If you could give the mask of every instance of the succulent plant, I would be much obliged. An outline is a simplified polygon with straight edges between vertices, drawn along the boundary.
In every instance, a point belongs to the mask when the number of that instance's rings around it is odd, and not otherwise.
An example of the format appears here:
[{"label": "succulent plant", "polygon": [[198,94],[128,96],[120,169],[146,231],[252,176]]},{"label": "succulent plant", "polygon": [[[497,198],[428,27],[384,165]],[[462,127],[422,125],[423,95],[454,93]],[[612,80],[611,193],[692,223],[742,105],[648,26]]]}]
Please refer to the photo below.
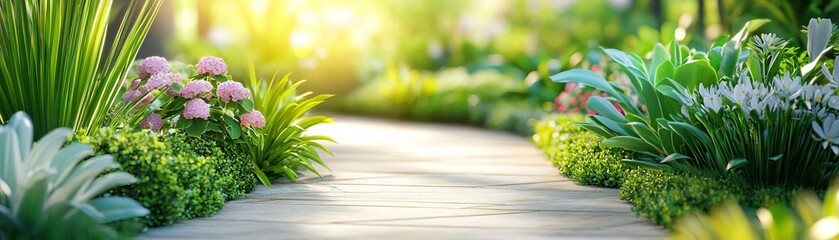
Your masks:
[{"label": "succulent plant", "polygon": [[103,224],[148,214],[148,210],[131,198],[101,195],[112,188],[137,182],[133,176],[125,172],[115,171],[102,175],[106,170],[120,168],[110,155],[105,155],[88,158],[94,153],[89,145],[78,143],[71,143],[65,147],[65,142],[72,132],[69,128],[54,129],[33,145],[33,125],[26,113],[18,112],[12,115],[6,126],[0,126],[0,230],[0,238],[20,239],[71,238],[103,238],[103,236],[116,236],[116,232]]}]

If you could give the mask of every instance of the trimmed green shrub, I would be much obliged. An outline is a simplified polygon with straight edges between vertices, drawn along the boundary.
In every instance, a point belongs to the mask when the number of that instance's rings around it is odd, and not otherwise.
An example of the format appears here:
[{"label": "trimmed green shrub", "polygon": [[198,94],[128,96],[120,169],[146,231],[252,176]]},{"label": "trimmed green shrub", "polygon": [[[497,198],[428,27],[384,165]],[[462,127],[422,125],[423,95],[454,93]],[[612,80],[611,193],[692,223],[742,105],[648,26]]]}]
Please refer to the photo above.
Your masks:
[{"label": "trimmed green shrub", "polygon": [[736,199],[737,194],[743,192],[744,185],[731,179],[722,180],[711,178],[705,178],[690,174],[679,174],[667,171],[648,169],[635,169],[628,172],[631,177],[627,177],[619,191],[620,198],[630,203],[636,214],[645,216],[655,223],[667,228],[671,228],[675,219],[693,210],[705,211],[709,208],[728,199]]},{"label": "trimmed green shrub", "polygon": [[215,182],[221,191],[225,199],[235,199],[243,196],[254,189],[256,185],[256,179],[252,172],[252,163],[248,157],[250,156],[245,147],[240,144],[234,143],[221,143],[212,139],[190,137],[183,133],[167,134],[165,142],[174,143],[170,145],[175,152],[186,151],[191,151],[196,153],[200,156],[211,158],[212,163],[219,177]]},{"label": "trimmed green shrub", "polygon": [[633,169],[628,172],[628,176],[619,191],[620,198],[630,203],[635,212],[666,228],[672,228],[674,220],[692,211],[706,212],[712,207],[729,200],[734,200],[748,209],[754,209],[778,203],[788,203],[799,190],[792,190],[776,187],[752,187],[743,178],[736,176],[731,176],[724,178],[701,176],[690,173],[668,171],[652,169]]},{"label": "trimmed green shrub", "polygon": [[190,149],[191,146],[186,145],[171,149],[169,145],[188,144],[188,141],[174,142],[165,142],[150,131],[120,130],[109,128],[103,128],[86,136],[81,132],[76,138],[81,142],[90,144],[98,154],[112,154],[115,160],[122,165],[122,170],[136,176],[139,180],[138,184],[116,188],[109,192],[114,195],[131,197],[135,199],[152,212],[143,219],[152,227],[172,224],[180,220],[212,215],[223,207],[224,201],[221,191],[215,183],[221,178],[215,170],[214,164],[211,158],[200,156],[193,151],[173,151],[173,149]]},{"label": "trimmed green shrub", "polygon": [[581,116],[575,115],[560,115],[548,117],[537,123],[535,128],[536,134],[532,137],[537,146],[541,147],[548,157],[557,167],[560,173],[582,184],[606,187],[618,187],[623,183],[626,174],[630,167],[623,164],[620,160],[631,157],[631,153],[627,151],[601,146],[602,139],[598,136],[584,130],[574,122],[586,120]]},{"label": "trimmed green shrub", "polygon": [[577,115],[558,115],[546,117],[534,125],[533,142],[546,153],[562,174],[585,185],[612,187],[620,187],[619,197],[631,204],[633,211],[666,228],[672,228],[674,219],[693,211],[706,212],[711,207],[728,200],[733,200],[748,209],[755,209],[777,203],[787,203],[797,191],[778,187],[765,187],[751,186],[739,176],[733,175],[721,179],[697,174],[653,169],[644,169],[628,166],[620,161],[633,155],[627,151],[601,146],[602,138],[582,128],[574,122],[585,121],[584,117]]}]

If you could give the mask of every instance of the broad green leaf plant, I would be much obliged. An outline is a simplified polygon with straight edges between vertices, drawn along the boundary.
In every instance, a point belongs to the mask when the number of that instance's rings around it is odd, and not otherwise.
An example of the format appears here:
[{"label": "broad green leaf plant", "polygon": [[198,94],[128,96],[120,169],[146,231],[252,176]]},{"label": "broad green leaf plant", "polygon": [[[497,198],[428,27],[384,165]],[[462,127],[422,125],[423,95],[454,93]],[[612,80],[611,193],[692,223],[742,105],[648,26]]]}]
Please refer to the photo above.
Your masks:
[{"label": "broad green leaf plant", "polygon": [[72,133],[70,129],[64,128],[54,129],[33,145],[33,125],[28,116],[21,111],[11,116],[6,126],[0,126],[0,230],[0,239],[63,239],[114,238],[118,236],[113,230],[102,224],[146,215],[150,212],[132,198],[108,196],[99,197],[113,187],[134,183],[138,180],[126,172],[114,171],[101,175],[108,170],[120,167],[109,154],[86,159],[94,153],[88,144],[74,143],[64,146],[66,140]]},{"label": "broad green leaf plant", "polygon": [[67,0],[63,1],[41,0],[1,0],[0,5],[0,62],[0,120],[0,124],[17,111],[26,111],[34,117],[36,138],[42,136],[49,130],[60,127],[71,127],[75,129],[90,129],[100,127],[107,116],[110,107],[118,97],[119,86],[125,76],[163,1],[157,0],[128,0],[124,15],[119,16],[120,10],[113,7],[114,0]]},{"label": "broad green leaf plant", "polygon": [[331,152],[319,142],[324,141],[335,142],[331,137],[320,135],[306,135],[307,130],[315,125],[332,122],[331,118],[319,115],[307,116],[308,111],[333,96],[326,94],[312,96],[313,92],[297,93],[297,88],[306,81],[291,82],[288,75],[280,79],[272,78],[270,82],[259,79],[252,63],[249,63],[250,75],[249,87],[252,93],[254,108],[262,110],[265,118],[265,125],[256,136],[250,139],[250,150],[254,164],[254,171],[261,182],[270,187],[272,179],[284,177],[295,183],[300,176],[299,169],[306,169],[319,176],[321,175],[313,165],[317,164],[330,170],[320,156],[318,149],[331,154]]},{"label": "broad green leaf plant", "polygon": [[[716,175],[733,173],[740,174],[752,184],[769,185],[823,187],[836,173],[836,165],[839,159],[826,148],[839,152],[839,141],[834,140],[833,122],[839,109],[835,77],[827,68],[833,63],[825,57],[833,47],[827,44],[835,28],[828,19],[814,19],[808,27],[807,60],[801,62],[796,48],[787,46],[787,41],[768,33],[749,39],[748,34],[767,22],[763,20],[751,20],[734,36],[720,39],[706,52],[689,49],[674,42],[667,48],[660,44],[655,47],[648,62],[637,55],[610,49],[603,49],[625,72],[648,111],[644,112],[632,105],[626,90],[592,72],[584,70],[571,70],[552,76],[553,80],[559,82],[579,82],[599,89],[610,94],[611,98],[591,97],[588,105],[599,114],[590,116],[591,122],[579,123],[583,127],[605,138],[604,145],[626,149],[640,154],[639,159],[626,159],[625,162],[652,168],[673,169]],[[615,100],[627,114],[620,114],[610,102]]]}]

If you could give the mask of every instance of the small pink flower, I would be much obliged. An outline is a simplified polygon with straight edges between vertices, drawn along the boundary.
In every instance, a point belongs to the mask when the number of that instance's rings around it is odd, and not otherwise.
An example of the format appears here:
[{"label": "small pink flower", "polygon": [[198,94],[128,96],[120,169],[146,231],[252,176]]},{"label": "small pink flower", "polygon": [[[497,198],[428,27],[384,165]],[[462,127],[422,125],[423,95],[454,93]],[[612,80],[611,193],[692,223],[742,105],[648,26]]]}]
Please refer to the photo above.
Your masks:
[{"label": "small pink flower", "polygon": [[144,59],[139,63],[138,70],[138,74],[139,78],[144,78],[149,77],[155,74],[161,73],[165,73],[169,71],[169,66],[168,61],[164,58],[157,56],[153,56]]},{"label": "small pink flower", "polygon": [[143,94],[139,91],[135,90],[131,90],[126,92],[125,92],[122,97],[123,100],[129,102],[131,102],[135,100],[141,96]]},{"label": "small pink flower", "polygon": [[240,83],[235,81],[230,80],[225,82],[218,85],[216,93],[218,97],[219,97],[221,101],[226,103],[230,101],[234,101],[234,102],[251,97],[250,91],[246,88]]},{"label": "small pink flower", "polygon": [[200,118],[206,120],[208,119],[210,112],[210,105],[204,102],[202,99],[197,98],[189,101],[186,104],[183,111],[183,118],[188,119]]},{"label": "small pink flower", "polygon": [[148,104],[152,102],[155,98],[156,97],[152,94],[147,94],[146,96],[142,98],[140,102],[143,104]]},{"label": "small pink flower", "polygon": [[211,83],[205,80],[197,80],[188,82],[184,88],[182,89],[180,93],[182,97],[189,98],[202,97],[206,97],[206,93],[210,93],[213,88]]},{"label": "small pink flower", "polygon": [[167,73],[158,73],[153,75],[152,75],[147,82],[145,86],[149,89],[157,89],[170,86],[173,83]]},{"label": "small pink flower", "polygon": [[206,56],[201,59],[196,66],[197,70],[199,74],[206,74],[210,76],[220,75],[227,73],[227,66],[224,61],[220,58],[210,56]]},{"label": "small pink flower", "polygon": [[241,126],[246,127],[250,126],[258,128],[263,128],[265,125],[265,121],[264,117],[261,113],[261,112],[255,110],[249,113],[241,115]]},{"label": "small pink flower", "polygon": [[126,79],[123,82],[122,86],[125,88],[130,89],[128,90],[136,88],[141,82],[141,80],[139,79],[132,80]]},{"label": "small pink flower", "polygon": [[140,124],[141,128],[146,129],[155,130],[153,131],[158,131],[162,128],[163,121],[161,116],[155,113],[152,113],[143,118]]},{"label": "small pink flower", "polygon": [[182,79],[180,75],[181,74],[175,73],[166,73],[166,77],[168,78],[171,83],[176,83],[181,84]]},{"label": "small pink flower", "polygon": [[175,97],[179,97],[181,96],[180,91],[176,91],[172,88],[170,88],[167,90],[167,94],[170,96]]}]

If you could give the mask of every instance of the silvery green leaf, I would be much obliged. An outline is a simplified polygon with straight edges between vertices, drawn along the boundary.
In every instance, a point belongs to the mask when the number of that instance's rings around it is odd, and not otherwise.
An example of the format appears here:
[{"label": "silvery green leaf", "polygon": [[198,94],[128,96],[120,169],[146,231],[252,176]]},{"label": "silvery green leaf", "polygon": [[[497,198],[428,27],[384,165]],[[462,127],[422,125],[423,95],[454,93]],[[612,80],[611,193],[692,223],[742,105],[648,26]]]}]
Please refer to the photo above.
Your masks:
[{"label": "silvery green leaf", "polygon": [[61,148],[65,142],[68,136],[72,135],[72,131],[68,128],[59,128],[49,132],[38,141],[34,148],[32,148],[31,153],[26,160],[26,169],[33,169],[39,166],[50,166],[53,158]]},{"label": "silvery green leaf", "polygon": [[812,62],[817,60],[825,49],[826,49],[832,33],[833,31],[833,25],[830,19],[814,18],[810,20],[807,29],[807,52]]},{"label": "silvery green leaf", "polygon": [[33,139],[33,125],[29,117],[26,113],[22,112],[15,112],[10,119],[7,126],[11,130],[16,132],[18,140],[21,144],[19,144],[19,151],[22,159],[26,159],[31,150]]},{"label": "silvery green leaf", "polygon": [[98,198],[90,201],[89,204],[97,210],[96,212],[101,214],[101,218],[97,219],[100,223],[106,223],[136,217],[144,216],[150,213],[149,211],[133,199],[125,197],[107,197],[105,198]]}]

